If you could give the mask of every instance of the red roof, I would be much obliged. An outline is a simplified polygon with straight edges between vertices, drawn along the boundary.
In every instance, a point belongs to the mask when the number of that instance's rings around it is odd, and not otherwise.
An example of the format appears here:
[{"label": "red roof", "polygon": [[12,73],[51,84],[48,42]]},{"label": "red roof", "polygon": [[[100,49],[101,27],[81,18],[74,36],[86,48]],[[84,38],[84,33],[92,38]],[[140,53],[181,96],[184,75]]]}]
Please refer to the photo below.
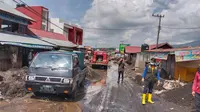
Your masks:
[{"label": "red roof", "polygon": [[68,37],[66,37],[62,34],[57,33],[49,32],[42,30],[40,30],[29,28],[31,34],[34,35],[41,37],[46,37],[47,38],[61,40],[68,41],[67,38]]},{"label": "red roof", "polygon": [[[166,43],[160,43],[159,45],[158,43],[158,48],[161,48],[165,45],[169,46],[169,48],[173,48],[170,44]],[[156,44],[151,45],[149,46],[151,50],[154,49],[156,49]]]},{"label": "red roof", "polygon": [[125,53],[136,53],[141,52],[141,47],[137,46],[126,46],[125,49]]}]

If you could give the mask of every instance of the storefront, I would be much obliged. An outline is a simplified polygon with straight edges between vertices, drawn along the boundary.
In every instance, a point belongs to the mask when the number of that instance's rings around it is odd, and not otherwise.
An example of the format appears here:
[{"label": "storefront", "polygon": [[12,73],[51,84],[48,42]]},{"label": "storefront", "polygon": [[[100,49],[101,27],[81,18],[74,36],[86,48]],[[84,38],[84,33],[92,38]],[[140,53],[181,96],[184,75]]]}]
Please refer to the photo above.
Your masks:
[{"label": "storefront", "polygon": [[[194,79],[197,68],[200,63],[200,47],[195,47],[191,48],[178,48],[174,49],[156,50],[152,50],[148,52],[151,54],[156,54],[150,56],[153,57],[157,59],[162,59],[160,60],[162,63],[162,70],[161,77],[165,78],[178,80],[186,82],[190,82]],[[161,57],[165,57],[166,58],[161,58]],[[163,55],[160,54],[162,53]]]},{"label": "storefront", "polygon": [[20,68],[24,66],[28,66],[29,62],[29,56],[30,52],[38,52],[42,51],[51,50],[53,49],[54,45],[50,44],[36,38],[34,38],[26,36],[17,35],[4,33],[0,33],[0,70],[7,70],[11,68]]},{"label": "storefront", "polygon": [[178,79],[188,82],[189,82],[193,81],[195,74],[197,70],[198,64],[200,64],[200,49],[196,49],[192,50],[188,50],[180,51],[175,51],[176,61],[176,66],[175,77],[173,78]]}]

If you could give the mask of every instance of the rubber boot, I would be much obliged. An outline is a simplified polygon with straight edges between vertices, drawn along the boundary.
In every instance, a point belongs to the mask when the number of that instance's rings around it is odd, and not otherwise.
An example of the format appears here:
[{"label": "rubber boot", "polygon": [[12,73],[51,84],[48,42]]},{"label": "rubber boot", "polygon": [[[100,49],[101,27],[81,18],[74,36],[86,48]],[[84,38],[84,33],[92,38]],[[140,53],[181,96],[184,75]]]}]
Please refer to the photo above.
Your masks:
[{"label": "rubber boot", "polygon": [[146,103],[146,94],[142,94],[142,104],[145,105]]},{"label": "rubber boot", "polygon": [[152,100],[152,94],[149,93],[148,96],[148,103],[154,104],[154,102]]}]

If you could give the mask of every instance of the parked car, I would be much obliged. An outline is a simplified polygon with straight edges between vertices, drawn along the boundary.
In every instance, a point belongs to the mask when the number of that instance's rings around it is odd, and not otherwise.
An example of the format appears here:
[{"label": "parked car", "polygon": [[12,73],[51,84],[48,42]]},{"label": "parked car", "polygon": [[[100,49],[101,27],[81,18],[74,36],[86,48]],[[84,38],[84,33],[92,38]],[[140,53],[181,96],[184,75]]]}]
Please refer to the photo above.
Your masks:
[{"label": "parked car", "polygon": [[79,87],[84,85],[84,81],[86,76],[84,62],[84,57],[83,53],[79,52],[49,51],[45,52],[42,52],[37,54],[33,60],[30,66],[28,71],[28,75],[26,77],[26,81],[25,86],[27,90],[32,92],[36,95],[38,95],[38,93],[43,93],[60,94],[64,94],[69,95],[74,99],[76,98],[78,86]]}]

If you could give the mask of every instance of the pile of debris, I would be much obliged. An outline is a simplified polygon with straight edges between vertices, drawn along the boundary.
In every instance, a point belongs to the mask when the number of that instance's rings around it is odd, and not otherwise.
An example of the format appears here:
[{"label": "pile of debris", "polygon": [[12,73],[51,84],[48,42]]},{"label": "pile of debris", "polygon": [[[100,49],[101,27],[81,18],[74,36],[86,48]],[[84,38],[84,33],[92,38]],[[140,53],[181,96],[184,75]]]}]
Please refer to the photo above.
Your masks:
[{"label": "pile of debris", "polygon": [[186,85],[186,83],[181,82],[177,80],[176,81],[172,80],[164,80],[163,88],[167,90],[170,90],[182,87]]},{"label": "pile of debris", "polygon": [[91,66],[87,66],[86,71],[87,77],[86,75],[86,80],[89,80],[91,82],[95,82],[99,81],[104,77],[99,73],[101,72],[98,72],[90,67]]},{"label": "pile of debris", "polygon": [[191,93],[192,83],[189,83],[183,86],[179,86],[178,88],[174,88],[170,90],[166,91],[161,94],[159,94],[159,96],[170,102],[176,103],[177,104],[181,106],[194,106],[194,97],[192,97]]},{"label": "pile of debris", "polygon": [[2,100],[6,98],[22,97],[23,96],[27,93],[26,92],[24,85],[25,87],[25,77],[27,73],[27,68],[24,68],[20,69],[11,69],[5,72],[0,72],[0,99]]},{"label": "pile of debris", "polygon": [[155,94],[157,94],[158,95],[164,93],[162,92],[167,92],[167,91],[175,89],[180,88],[186,85],[186,83],[181,82],[177,80],[176,81],[172,80],[167,80],[161,79],[161,84],[160,85],[155,87]]}]

